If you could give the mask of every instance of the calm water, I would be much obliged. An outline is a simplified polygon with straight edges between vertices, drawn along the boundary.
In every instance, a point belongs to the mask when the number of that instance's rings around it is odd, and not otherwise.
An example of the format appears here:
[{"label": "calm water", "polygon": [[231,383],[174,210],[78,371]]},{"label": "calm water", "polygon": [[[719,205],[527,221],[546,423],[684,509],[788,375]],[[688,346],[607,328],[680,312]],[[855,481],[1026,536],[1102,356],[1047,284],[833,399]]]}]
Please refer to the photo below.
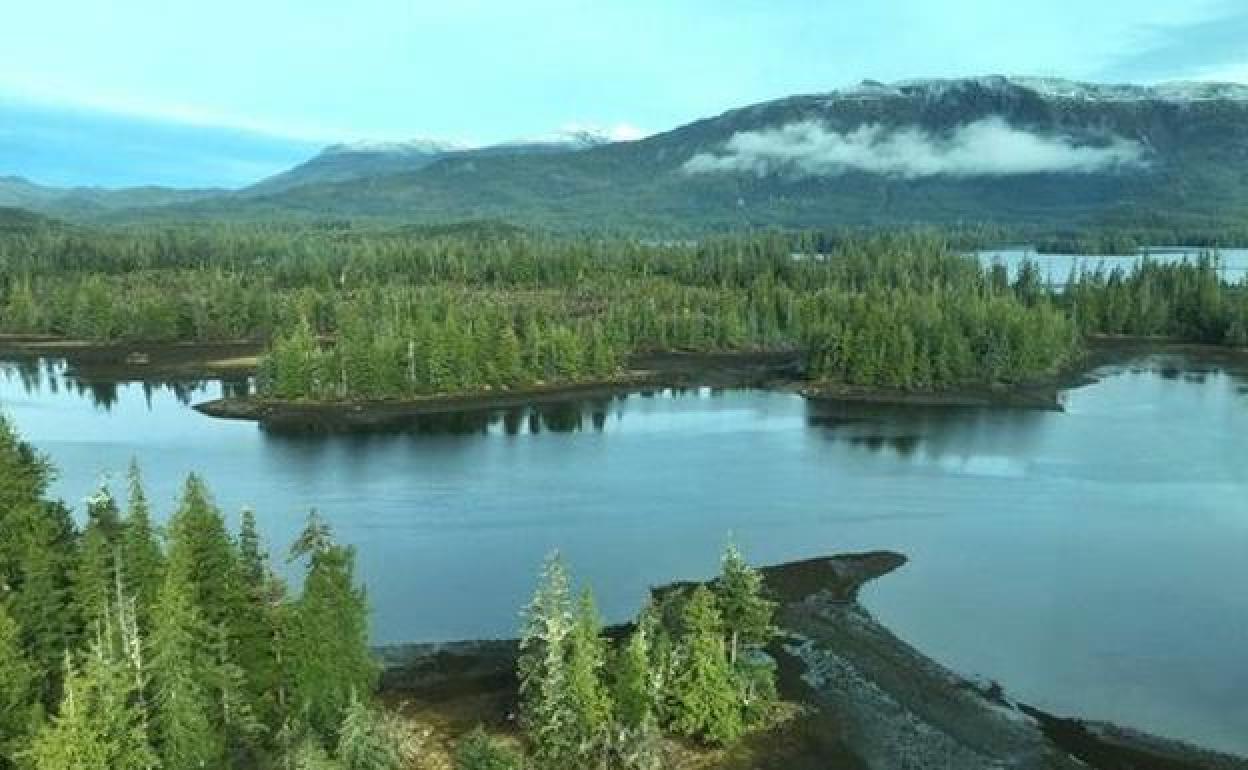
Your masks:
[{"label": "calm water", "polygon": [[1215,252],[1187,247],[1165,247],[1148,250],[1146,254],[1114,256],[1096,256],[1065,254],[1039,254],[1029,247],[991,249],[977,252],[980,262],[989,265],[999,263],[1005,265],[1012,279],[1016,277],[1023,261],[1030,261],[1038,267],[1041,279],[1052,286],[1064,286],[1072,272],[1103,270],[1107,272],[1117,267],[1128,271],[1145,257],[1155,262],[1166,263],[1195,262],[1205,253],[1215,254],[1218,260],[1219,272],[1223,279],[1231,283],[1238,283],[1248,280],[1248,249],[1222,249]]},{"label": "calm water", "polygon": [[651,583],[709,575],[730,532],[756,561],[780,561],[847,550],[886,548],[908,553],[912,564],[868,589],[865,601],[897,633],[964,673],[1001,680],[1015,695],[1047,708],[1121,722],[1248,753],[1248,378],[1181,359],[1153,357],[1102,371],[1100,383],[1066,393],[1066,413],[815,407],[792,395],[749,391],[668,393],[428,424],[423,431],[378,438],[272,436],[253,424],[203,418],[185,403],[218,395],[221,383],[177,390],[130,384],[92,389],[75,388],[55,362],[37,371],[10,366],[0,378],[0,401],[23,433],[62,468],[55,492],[78,505],[102,477],[119,478],[132,455],[143,464],[154,500],[168,509],[186,472],[200,470],[232,516],[245,505],[256,508],[269,543],[284,549],[315,505],[358,550],[373,604],[378,642],[512,635],[542,554],[557,546],[566,552],[579,576],[593,582],[611,619],[630,615]]}]

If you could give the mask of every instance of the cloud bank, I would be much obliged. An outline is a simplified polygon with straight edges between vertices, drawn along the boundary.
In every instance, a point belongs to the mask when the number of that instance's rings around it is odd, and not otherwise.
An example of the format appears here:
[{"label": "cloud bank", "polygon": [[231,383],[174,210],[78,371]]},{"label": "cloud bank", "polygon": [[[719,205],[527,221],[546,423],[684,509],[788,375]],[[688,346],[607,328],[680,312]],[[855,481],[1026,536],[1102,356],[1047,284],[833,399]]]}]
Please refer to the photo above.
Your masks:
[{"label": "cloud bank", "polygon": [[774,173],[822,176],[833,176],[852,171],[897,175],[911,178],[938,175],[999,175],[1041,173],[1087,173],[1146,165],[1144,146],[1117,136],[1101,146],[1079,146],[1069,137],[1048,137],[1011,127],[1001,117],[990,117],[958,127],[950,136],[933,135],[913,127],[889,131],[878,125],[865,125],[846,133],[834,132],[818,121],[795,122],[778,128],[736,133],[719,152],[696,154],[682,166],[687,173],[752,172],[761,176]]}]

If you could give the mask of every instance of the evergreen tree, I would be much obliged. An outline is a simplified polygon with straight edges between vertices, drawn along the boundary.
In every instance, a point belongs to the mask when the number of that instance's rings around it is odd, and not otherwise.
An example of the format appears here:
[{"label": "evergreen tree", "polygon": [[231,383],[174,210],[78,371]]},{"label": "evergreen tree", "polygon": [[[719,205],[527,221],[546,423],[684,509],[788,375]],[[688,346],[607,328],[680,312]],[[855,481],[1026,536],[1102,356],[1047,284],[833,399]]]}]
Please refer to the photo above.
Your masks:
[{"label": "evergreen tree", "polygon": [[404,764],[401,748],[379,714],[352,692],[342,724],[342,728],[338,730],[338,760],[345,770],[400,770]]},{"label": "evergreen tree", "polygon": [[613,693],[616,718],[620,725],[629,728],[638,728],[653,720],[656,699],[655,682],[651,667],[651,639],[654,633],[655,622],[651,611],[647,607],[635,629],[616,658],[613,682]]},{"label": "evergreen tree", "polygon": [[249,509],[243,512],[239,543],[239,575],[243,596],[232,624],[236,640],[233,656],[239,667],[249,706],[263,723],[275,730],[280,706],[278,697],[281,681],[278,653],[278,625],[281,614],[280,606],[283,591],[278,580],[271,570],[258,531],[254,512]]},{"label": "evergreen tree", "polygon": [[150,508],[144,492],[138,465],[132,460],[128,473],[129,501],[123,526],[122,545],[122,560],[125,565],[126,588],[128,595],[135,597],[139,628],[145,633],[151,629],[151,617],[163,579],[164,556],[151,519]]},{"label": "evergreen tree", "polygon": [[41,714],[38,685],[39,671],[27,658],[20,642],[18,625],[10,615],[6,602],[0,601],[0,770],[12,770],[18,766],[18,755],[33,731],[37,728]]},{"label": "evergreen tree", "polygon": [[672,729],[681,734],[699,738],[716,745],[729,745],[739,738],[744,729],[742,707],[735,677],[725,649],[722,619],[713,593],[703,585],[694,590],[685,608],[684,622],[685,630],[681,648],[681,665],[672,681]]},{"label": "evergreen tree", "polygon": [[603,680],[607,650],[606,642],[601,636],[601,621],[591,592],[587,588],[582,593],[576,609],[572,630],[568,638],[567,673],[573,720],[566,728],[578,747],[579,766],[588,768],[605,765],[610,721],[612,717],[611,700]]},{"label": "evergreen tree", "polygon": [[561,557],[556,552],[546,559],[534,597],[525,611],[518,666],[520,686],[522,724],[532,745],[535,758],[541,767],[562,768],[575,766],[580,749],[579,736],[571,728],[578,720],[568,667],[568,650],[574,625],[571,603],[569,577]]},{"label": "evergreen tree", "polygon": [[478,727],[461,740],[455,752],[454,763],[455,770],[523,770],[524,764],[522,757],[518,753],[489,736],[484,730]]},{"label": "evergreen tree", "polygon": [[122,526],[119,509],[106,486],[101,485],[87,501],[87,523],[83,533],[78,561],[74,574],[74,600],[79,617],[89,626],[108,617],[114,589],[115,570],[120,556]]},{"label": "evergreen tree", "polygon": [[354,583],[354,549],[333,543],[327,524],[313,511],[304,532],[292,548],[292,558],[307,558],[307,567],[302,594],[295,603],[290,621],[288,676],[292,711],[304,715],[313,730],[326,737],[336,736],[353,694],[374,692],[378,671],[368,646],[368,605],[364,591]]},{"label": "evergreen tree", "polygon": [[198,768],[221,766],[225,756],[225,741],[215,689],[218,673],[211,646],[214,630],[194,603],[194,584],[190,572],[189,549],[170,560],[155,609],[150,647],[156,744],[165,770],[194,770]]},{"label": "evergreen tree", "polygon": [[73,573],[77,560],[77,537],[70,511],[59,503],[35,503],[25,507],[9,519],[10,530],[4,532],[16,545],[15,561],[9,578],[11,591],[9,602],[12,616],[21,620],[22,635],[27,656],[45,676],[41,683],[41,700],[49,710],[59,702],[64,653],[73,647],[81,633],[72,598]]},{"label": "evergreen tree", "polygon": [[775,603],[764,598],[763,578],[758,571],[750,567],[736,546],[731,543],[725,551],[721,564],[721,574],[714,586],[728,636],[729,661],[736,666],[742,648],[757,648],[763,646],[771,637]]},{"label": "evergreen tree", "polygon": [[180,506],[169,521],[169,563],[178,562],[184,572],[180,579],[185,581],[191,601],[201,617],[211,627],[229,627],[231,620],[237,617],[240,600],[240,579],[234,546],[229,535],[221,512],[213,503],[207,488],[196,475],[192,474],[186,480]]},{"label": "evergreen tree", "polygon": [[150,744],[133,677],[125,662],[111,656],[101,635],[94,640],[81,670],[73,666],[67,655],[64,693],[57,714],[35,737],[28,756],[34,770],[116,770],[120,768],[149,770],[162,766]]}]

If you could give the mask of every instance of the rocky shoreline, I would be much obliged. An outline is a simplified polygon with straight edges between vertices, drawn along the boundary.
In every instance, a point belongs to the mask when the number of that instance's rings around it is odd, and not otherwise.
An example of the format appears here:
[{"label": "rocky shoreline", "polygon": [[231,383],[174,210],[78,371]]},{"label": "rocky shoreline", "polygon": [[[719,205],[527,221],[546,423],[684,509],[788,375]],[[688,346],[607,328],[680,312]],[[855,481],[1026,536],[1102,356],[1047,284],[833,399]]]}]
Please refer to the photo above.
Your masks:
[{"label": "rocky shoreline", "polygon": [[[862,585],[904,566],[906,557],[889,551],[807,560],[763,569],[769,590],[780,603],[777,619],[779,634],[770,651],[779,661],[781,696],[807,710],[807,727],[820,732],[819,740],[802,742],[799,755],[788,752],[777,766],[949,770],[1102,768],[1108,770],[1248,770],[1248,760],[1109,724],[1055,716],[1013,700],[999,686],[971,681],[935,662],[881,626],[857,600]],[[490,696],[503,722],[514,699],[516,642],[509,640],[386,647],[377,651],[384,665],[383,688],[390,697],[440,698],[463,690]]]}]

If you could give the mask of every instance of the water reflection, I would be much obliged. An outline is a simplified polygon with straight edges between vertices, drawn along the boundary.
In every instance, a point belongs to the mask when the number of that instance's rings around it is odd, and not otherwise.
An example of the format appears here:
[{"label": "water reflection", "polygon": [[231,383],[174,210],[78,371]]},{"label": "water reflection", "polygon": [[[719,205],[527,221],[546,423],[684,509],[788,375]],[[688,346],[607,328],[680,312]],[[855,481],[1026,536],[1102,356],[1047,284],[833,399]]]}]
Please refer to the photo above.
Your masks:
[{"label": "water reflection", "polygon": [[5,381],[19,384],[23,393],[30,397],[59,394],[64,390],[89,401],[92,406],[104,412],[111,412],[121,399],[120,390],[133,385],[140,389],[147,408],[152,410],[155,396],[163,392],[170,394],[178,404],[185,406],[204,399],[217,385],[226,396],[245,396],[251,392],[254,383],[251,378],[243,377],[200,379],[152,377],[120,380],[113,376],[96,376],[88,366],[80,370],[75,369],[64,359],[29,357],[0,361],[0,375]]}]

